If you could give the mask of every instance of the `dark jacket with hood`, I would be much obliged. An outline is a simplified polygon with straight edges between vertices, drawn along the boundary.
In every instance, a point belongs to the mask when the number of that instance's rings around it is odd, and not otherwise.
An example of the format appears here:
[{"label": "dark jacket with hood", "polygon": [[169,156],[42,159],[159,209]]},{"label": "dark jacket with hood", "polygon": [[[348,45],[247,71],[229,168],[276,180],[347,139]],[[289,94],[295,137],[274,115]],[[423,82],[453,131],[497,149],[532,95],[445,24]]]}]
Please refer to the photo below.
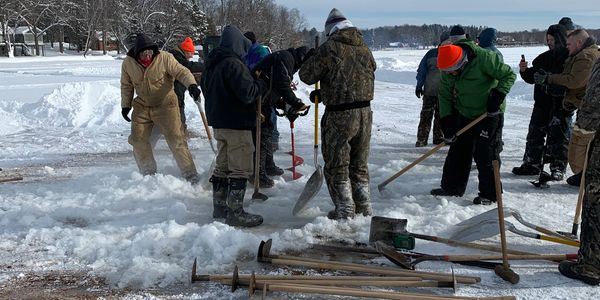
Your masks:
[{"label": "dark jacket with hood", "polygon": [[441,79],[441,73],[437,66],[438,48],[433,48],[428,51],[422,59],[419,65],[416,78],[417,82],[416,88],[423,90],[424,95],[432,97],[437,97],[439,89],[439,83]]},{"label": "dark jacket with hood", "polygon": [[536,85],[534,79],[534,74],[541,69],[554,74],[558,74],[562,73],[565,61],[569,55],[568,50],[566,47],[566,30],[562,25],[556,24],[550,26],[546,32],[546,34],[554,37],[554,48],[546,51],[536,57],[532,62],[532,66],[520,73],[521,78],[526,82],[530,84],[535,84],[534,88],[534,100],[537,105],[551,105],[553,102],[556,109],[562,109],[562,102],[563,96],[551,96],[550,89],[558,90],[557,88],[546,85]]},{"label": "dark jacket with hood", "polygon": [[321,91],[322,101],[326,106],[333,105],[345,105],[373,100],[374,94],[374,73],[376,69],[376,63],[359,30],[354,27],[337,30],[330,35],[328,40],[318,47],[315,54],[304,62],[299,72],[300,79],[305,83],[311,85],[321,81]]},{"label": "dark jacket with hood", "polygon": [[242,59],[251,45],[250,41],[244,37],[240,30],[234,26],[226,26],[222,33],[219,47],[211,51],[206,60],[204,73],[201,82],[201,86],[206,100],[205,106],[208,123],[215,128],[248,130],[256,127],[256,117],[255,102],[257,98],[266,87],[265,82],[254,78]]},{"label": "dark jacket with hood", "polygon": [[276,105],[280,98],[286,103],[296,109],[303,107],[303,102],[297,98],[291,87],[291,83],[293,79],[293,75],[298,71],[306,54],[306,47],[301,47],[297,49],[289,48],[291,49],[277,51],[267,56],[256,65],[253,71],[261,71],[260,78],[271,85],[270,81],[272,80],[272,87],[269,99],[265,99],[264,103],[264,107],[268,109],[270,105]]},{"label": "dark jacket with hood", "polygon": [[[169,51],[179,63],[189,69],[193,74],[200,73],[204,71],[204,64],[199,62],[193,62],[187,59],[184,53],[181,49],[180,46],[176,46],[175,48]],[[188,88],[178,81],[175,81],[175,87],[174,89],[179,101],[180,105],[184,103],[185,92]]]},{"label": "dark jacket with hood", "polygon": [[[132,101],[147,107],[154,107],[166,104],[170,104],[177,105],[177,97],[174,91],[174,81],[177,80],[183,83],[185,87],[195,83],[195,79],[189,70],[181,65],[177,61],[170,53],[158,50],[157,45],[146,36],[141,34],[137,37],[135,46],[128,51],[127,56],[123,61],[121,75],[121,107],[132,107]],[[147,49],[151,49],[154,53],[152,62],[147,68],[143,67],[137,60],[139,53]]]},{"label": "dark jacket with hood", "polygon": [[576,53],[569,56],[565,62],[563,72],[559,74],[552,74],[548,76],[547,81],[550,84],[557,84],[565,87],[568,89],[563,102],[563,108],[569,111],[573,111],[581,106],[582,100],[585,94],[585,90],[593,67],[600,54],[594,38],[590,37],[584,42],[581,50]]},{"label": "dark jacket with hood", "polygon": [[482,31],[478,37],[479,41],[479,46],[485,49],[495,52],[500,58],[503,63],[503,56],[501,52],[496,48],[497,32],[498,31],[494,28],[487,28],[483,30]]}]

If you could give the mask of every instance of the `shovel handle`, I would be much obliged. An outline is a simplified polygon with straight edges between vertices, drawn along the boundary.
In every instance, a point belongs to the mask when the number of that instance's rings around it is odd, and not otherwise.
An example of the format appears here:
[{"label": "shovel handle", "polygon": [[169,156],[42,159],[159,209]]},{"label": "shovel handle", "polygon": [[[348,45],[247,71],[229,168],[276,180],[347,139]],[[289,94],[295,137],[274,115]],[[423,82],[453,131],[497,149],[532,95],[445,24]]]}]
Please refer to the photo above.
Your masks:
[{"label": "shovel handle", "polygon": [[[413,167],[433,154],[446,145],[444,142],[442,142],[427,152],[407,166],[380,184],[378,185],[378,189],[381,193],[385,188],[385,186],[400,176],[405,173]],[[478,123],[482,120],[488,116],[487,111],[477,118],[461,129],[456,133],[456,138],[462,134]]]},{"label": "shovel handle", "polygon": [[586,154],[582,171],[582,175],[580,184],[579,189],[578,198],[572,230],[572,235],[577,236],[580,223],[581,223],[581,215],[583,203],[585,192],[585,175],[587,168],[588,163],[589,151],[592,141],[593,143],[594,137],[588,143],[586,147]]},{"label": "shovel handle", "polygon": [[506,240],[505,229],[504,212],[502,194],[502,189],[500,179],[500,166],[498,161],[496,160],[492,161],[495,182],[496,198],[498,207],[499,227],[501,237],[501,241],[503,264],[504,268],[508,270],[508,257]]}]

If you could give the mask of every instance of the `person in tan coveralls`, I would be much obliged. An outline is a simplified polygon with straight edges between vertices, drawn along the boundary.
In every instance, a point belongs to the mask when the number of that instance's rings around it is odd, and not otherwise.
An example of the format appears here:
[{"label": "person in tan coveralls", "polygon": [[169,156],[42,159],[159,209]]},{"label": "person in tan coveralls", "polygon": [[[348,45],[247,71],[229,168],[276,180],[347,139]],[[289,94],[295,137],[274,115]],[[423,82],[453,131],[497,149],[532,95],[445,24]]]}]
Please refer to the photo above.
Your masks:
[{"label": "person in tan coveralls", "polygon": [[[172,54],[159,50],[157,45],[144,34],[138,34],[134,47],[130,49],[122,64],[121,83],[121,99],[122,115],[125,120],[131,123],[131,134],[128,141],[133,147],[133,153],[140,172],[144,175],[151,175],[156,173],[157,169],[156,162],[153,155],[150,140],[151,129],[156,125],[164,136],[171,151],[184,178],[193,184],[199,183],[199,177],[185,138],[180,116],[177,96],[174,91],[174,80],[178,81],[188,88],[189,92],[196,101],[200,95],[200,91],[191,72],[177,61]],[[134,108],[130,119],[127,114]]]}]

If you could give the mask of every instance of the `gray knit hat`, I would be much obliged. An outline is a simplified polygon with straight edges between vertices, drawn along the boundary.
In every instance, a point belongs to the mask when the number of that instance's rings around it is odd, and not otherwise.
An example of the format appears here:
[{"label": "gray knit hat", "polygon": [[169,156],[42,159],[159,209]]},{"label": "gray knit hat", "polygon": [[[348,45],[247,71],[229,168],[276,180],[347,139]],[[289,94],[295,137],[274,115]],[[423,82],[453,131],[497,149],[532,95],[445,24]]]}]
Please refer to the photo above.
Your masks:
[{"label": "gray knit hat", "polygon": [[338,23],[347,19],[338,9],[334,8],[330,11],[330,12],[325,23],[325,34],[328,36],[333,27]]},{"label": "gray knit hat", "polygon": [[464,28],[460,25],[456,25],[452,27],[449,33],[449,39],[453,42],[458,41],[456,40],[464,39],[466,38],[466,34]]}]

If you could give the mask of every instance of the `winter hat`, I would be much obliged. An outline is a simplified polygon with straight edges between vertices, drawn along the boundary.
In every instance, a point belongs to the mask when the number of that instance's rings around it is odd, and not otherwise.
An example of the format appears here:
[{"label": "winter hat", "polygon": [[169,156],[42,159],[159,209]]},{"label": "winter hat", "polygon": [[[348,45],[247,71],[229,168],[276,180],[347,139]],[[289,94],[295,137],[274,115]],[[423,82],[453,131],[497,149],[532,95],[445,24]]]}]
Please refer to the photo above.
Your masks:
[{"label": "winter hat", "polygon": [[479,46],[483,48],[489,47],[494,45],[496,44],[497,36],[497,30],[494,28],[488,27],[490,28],[487,28],[482,31],[481,32],[478,37],[479,41]]},{"label": "winter hat", "polygon": [[570,17],[564,17],[562,18],[561,18],[558,24],[562,25],[564,26],[566,30],[575,30],[575,26],[574,26],[573,22]]},{"label": "winter hat", "polygon": [[186,52],[195,52],[195,49],[194,44],[191,38],[190,37],[186,37],[182,43],[180,45],[181,50],[185,51]]},{"label": "winter hat", "polygon": [[328,35],[335,25],[340,22],[348,19],[338,10],[339,9],[333,8],[330,12],[325,23],[325,34]]},{"label": "winter hat", "polygon": [[252,42],[252,44],[256,43],[257,40],[255,35],[254,32],[250,31],[248,31],[244,33],[244,36]]},{"label": "winter hat", "polygon": [[453,71],[457,70],[463,66],[468,60],[465,51],[459,46],[451,44],[446,45],[438,47],[437,66],[441,71]]},{"label": "winter hat", "polygon": [[449,39],[449,32],[447,31],[445,31],[441,33],[440,38],[440,44],[444,43],[445,41]]},{"label": "winter hat", "polygon": [[460,25],[456,25],[452,27],[449,34],[449,39],[453,42],[461,39],[465,39],[466,38],[466,34],[464,28]]},{"label": "winter hat", "polygon": [[546,32],[547,35],[550,35],[554,37],[554,44],[555,48],[565,48],[566,46],[566,37],[567,39],[566,29],[563,25],[559,24],[550,25]]}]

